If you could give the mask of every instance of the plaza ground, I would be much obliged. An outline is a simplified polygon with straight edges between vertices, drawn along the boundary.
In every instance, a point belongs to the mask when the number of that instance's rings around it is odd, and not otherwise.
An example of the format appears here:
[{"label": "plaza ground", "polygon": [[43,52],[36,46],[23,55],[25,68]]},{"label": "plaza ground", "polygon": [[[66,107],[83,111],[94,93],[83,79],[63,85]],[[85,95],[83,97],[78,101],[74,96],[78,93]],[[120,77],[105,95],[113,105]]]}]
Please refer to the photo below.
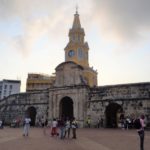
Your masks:
[{"label": "plaza ground", "polygon": [[[139,150],[139,138],[137,134],[136,130],[132,130],[110,129],[87,129],[89,128],[82,129],[78,129],[77,132],[77,139],[67,139],[67,138],[62,140],[57,137],[51,137],[50,134],[50,129],[46,129],[45,135],[42,128],[31,128],[29,137],[23,137],[22,134],[23,128],[13,128],[5,127],[4,129],[0,129],[0,150]],[[150,148],[150,131],[146,131],[145,138],[145,150],[149,150]]]}]

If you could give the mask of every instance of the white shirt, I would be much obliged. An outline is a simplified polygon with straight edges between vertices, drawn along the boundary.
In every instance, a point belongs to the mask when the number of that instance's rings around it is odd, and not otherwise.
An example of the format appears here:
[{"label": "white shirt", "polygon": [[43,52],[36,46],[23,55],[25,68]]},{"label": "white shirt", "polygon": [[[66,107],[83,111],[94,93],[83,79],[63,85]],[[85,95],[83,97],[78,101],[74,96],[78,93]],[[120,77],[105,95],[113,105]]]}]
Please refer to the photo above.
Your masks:
[{"label": "white shirt", "polygon": [[52,127],[57,127],[57,121],[53,121],[52,123]]},{"label": "white shirt", "polygon": [[65,123],[66,128],[70,128],[70,121],[66,121],[66,125]]},{"label": "white shirt", "polygon": [[31,119],[29,118],[25,118],[25,124],[29,124],[31,121]]}]

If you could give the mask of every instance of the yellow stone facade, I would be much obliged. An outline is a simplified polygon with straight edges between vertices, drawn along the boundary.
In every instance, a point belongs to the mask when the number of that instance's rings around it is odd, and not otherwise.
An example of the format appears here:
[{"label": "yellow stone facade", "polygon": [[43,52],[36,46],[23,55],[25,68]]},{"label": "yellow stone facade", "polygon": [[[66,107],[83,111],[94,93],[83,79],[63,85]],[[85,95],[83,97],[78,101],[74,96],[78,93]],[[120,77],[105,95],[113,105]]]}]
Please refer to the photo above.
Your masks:
[{"label": "yellow stone facade", "polygon": [[84,30],[81,26],[78,12],[76,12],[75,16],[74,14],[74,19],[72,28],[69,31],[69,41],[67,45],[64,50],[65,50],[65,61],[72,61],[80,65],[84,68],[84,76],[88,85],[92,87],[97,85],[97,70],[96,72],[93,68],[89,67],[89,55],[88,57],[89,52],[89,48],[88,43],[84,41],[84,38],[85,34]]},{"label": "yellow stone facade", "polygon": [[26,84],[26,90],[27,92],[35,90],[41,90],[49,88],[53,85],[55,80],[55,76],[50,76],[43,74],[32,73],[28,74],[28,76]]}]

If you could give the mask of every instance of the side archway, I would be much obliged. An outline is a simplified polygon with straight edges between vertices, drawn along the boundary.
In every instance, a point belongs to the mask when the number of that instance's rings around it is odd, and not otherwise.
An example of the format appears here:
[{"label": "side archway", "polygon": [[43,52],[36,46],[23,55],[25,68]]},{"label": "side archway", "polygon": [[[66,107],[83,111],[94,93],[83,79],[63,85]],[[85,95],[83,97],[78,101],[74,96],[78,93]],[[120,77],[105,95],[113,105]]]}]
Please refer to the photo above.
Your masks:
[{"label": "side archway", "polygon": [[69,97],[65,96],[67,97],[62,98],[60,102],[59,109],[59,116],[60,118],[64,118],[64,119],[68,118],[72,119],[74,115],[73,112],[74,112],[73,105],[73,100]]},{"label": "side archway", "polygon": [[28,108],[26,112],[29,117],[31,118],[31,123],[30,124],[31,126],[35,126],[36,112],[37,114],[36,109],[36,108],[32,106]]},{"label": "side archway", "polygon": [[111,128],[117,128],[118,126],[118,117],[117,119],[118,113],[124,112],[123,111],[123,110],[121,106],[122,105],[120,105],[116,103],[110,103],[106,108],[105,114],[106,118],[106,127]]}]

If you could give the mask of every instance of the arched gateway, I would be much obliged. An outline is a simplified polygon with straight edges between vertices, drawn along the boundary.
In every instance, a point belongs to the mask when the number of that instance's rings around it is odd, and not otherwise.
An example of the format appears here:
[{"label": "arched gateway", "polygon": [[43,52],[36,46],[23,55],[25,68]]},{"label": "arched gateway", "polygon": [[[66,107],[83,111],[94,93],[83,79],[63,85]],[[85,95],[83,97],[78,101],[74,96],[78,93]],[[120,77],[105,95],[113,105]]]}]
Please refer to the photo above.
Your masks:
[{"label": "arched gateway", "polygon": [[36,108],[32,106],[28,108],[26,113],[28,114],[31,119],[31,121],[30,125],[33,126],[35,125],[36,113]]},{"label": "arched gateway", "polygon": [[122,105],[120,105],[116,103],[110,103],[106,108],[105,114],[106,116],[106,127],[110,128],[114,128],[118,127],[118,114],[120,114],[123,110],[121,106]]},{"label": "arched gateway", "polygon": [[60,107],[59,112],[59,117],[61,118],[65,118],[69,117],[70,119],[74,116],[73,111],[73,102],[71,98],[69,97],[65,97],[61,99],[59,109]]}]

